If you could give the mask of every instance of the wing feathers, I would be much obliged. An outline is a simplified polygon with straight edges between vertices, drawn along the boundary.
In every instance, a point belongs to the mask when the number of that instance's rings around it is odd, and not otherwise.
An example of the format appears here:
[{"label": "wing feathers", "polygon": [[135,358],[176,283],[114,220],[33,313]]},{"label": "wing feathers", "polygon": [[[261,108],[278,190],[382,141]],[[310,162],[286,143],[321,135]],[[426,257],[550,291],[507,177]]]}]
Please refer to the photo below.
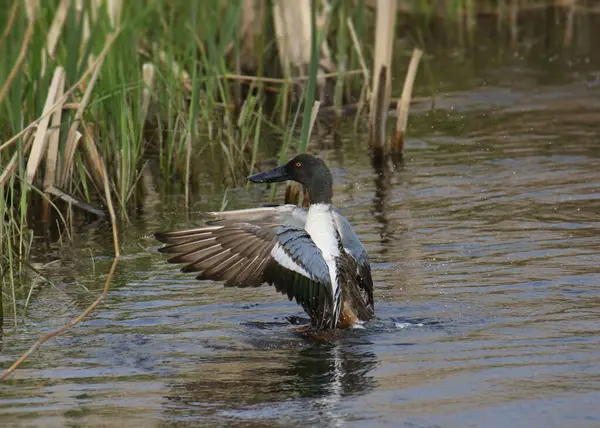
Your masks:
[{"label": "wing feathers", "polygon": [[[178,232],[172,232],[156,234],[157,239],[167,245],[161,248],[161,252],[174,255],[168,262],[186,264],[181,270],[185,272],[198,272],[196,278],[200,280],[224,280],[226,286],[246,287],[251,286],[256,287],[268,282],[278,291],[300,304],[309,315],[314,325],[335,327],[335,320],[331,280],[328,267],[320,250],[312,240],[309,234],[301,227],[271,223],[230,223],[224,222],[217,226],[210,226]],[[266,210],[263,219],[269,215],[276,216]]]}]

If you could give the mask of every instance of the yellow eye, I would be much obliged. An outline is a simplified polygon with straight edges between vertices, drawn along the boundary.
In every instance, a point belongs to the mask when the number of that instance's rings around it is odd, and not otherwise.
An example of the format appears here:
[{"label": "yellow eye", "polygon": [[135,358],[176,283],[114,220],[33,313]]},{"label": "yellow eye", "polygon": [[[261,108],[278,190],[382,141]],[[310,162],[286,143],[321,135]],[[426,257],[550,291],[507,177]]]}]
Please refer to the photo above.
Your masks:
[{"label": "yellow eye", "polygon": [[296,167],[301,167],[302,165],[302,163],[300,162],[296,162]]}]

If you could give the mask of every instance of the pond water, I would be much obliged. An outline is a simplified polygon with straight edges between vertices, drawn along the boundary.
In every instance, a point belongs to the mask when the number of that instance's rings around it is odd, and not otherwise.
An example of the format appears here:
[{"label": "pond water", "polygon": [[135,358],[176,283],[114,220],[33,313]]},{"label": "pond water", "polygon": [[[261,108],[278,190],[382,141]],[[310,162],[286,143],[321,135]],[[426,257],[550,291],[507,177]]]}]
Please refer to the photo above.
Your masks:
[{"label": "pond water", "polygon": [[[219,283],[199,282],[166,263],[150,233],[159,230],[185,228],[199,221],[193,213],[184,213],[182,195],[149,199],[141,215],[123,229],[123,251],[111,292],[103,305],[83,323],[42,346],[7,383],[0,384],[1,426],[263,426],[544,427],[600,427],[600,140],[600,72],[585,60],[573,63],[565,59],[545,58],[536,66],[517,60],[478,69],[453,87],[441,80],[435,111],[416,105],[411,116],[404,166],[378,174],[370,164],[364,136],[345,136],[343,149],[320,150],[335,174],[335,203],[354,226],[372,258],[377,317],[362,330],[354,330],[326,343],[299,338],[284,317],[304,313],[269,287],[250,290],[226,289]],[[44,271],[55,282],[37,290],[19,330],[6,329],[0,360],[0,367],[5,368],[41,335],[75,317],[102,289],[111,261],[110,233],[106,228],[80,234],[73,249],[62,251],[60,260]],[[228,191],[228,208],[249,207],[268,201],[267,188],[255,186]],[[194,210],[220,209],[223,190],[207,183],[193,205]]]}]

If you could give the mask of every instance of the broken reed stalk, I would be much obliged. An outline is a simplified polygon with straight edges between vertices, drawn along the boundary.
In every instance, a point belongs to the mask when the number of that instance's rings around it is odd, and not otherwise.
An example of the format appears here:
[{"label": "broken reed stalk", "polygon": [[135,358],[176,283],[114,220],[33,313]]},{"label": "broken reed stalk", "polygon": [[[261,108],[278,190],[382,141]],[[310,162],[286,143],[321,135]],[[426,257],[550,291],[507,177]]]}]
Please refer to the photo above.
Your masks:
[{"label": "broken reed stalk", "polygon": [[377,79],[378,85],[375,89],[374,97],[372,99],[377,101],[375,104],[371,103],[371,108],[370,112],[371,116],[369,146],[370,150],[380,154],[384,152],[386,135],[386,127],[389,103],[386,100],[386,77],[389,71],[385,65],[380,68],[379,78]]},{"label": "broken reed stalk", "polygon": [[[48,146],[46,154],[46,162],[45,173],[43,183],[43,191],[51,187],[54,183],[57,168],[60,132],[60,128],[62,117],[62,108],[58,108],[52,116],[52,120],[51,129],[49,133]],[[65,83],[63,67],[57,67],[57,71],[55,73],[60,69],[62,78],[55,94],[55,99],[61,99],[64,92]]]},{"label": "broken reed stalk", "polygon": [[33,183],[36,173],[48,146],[48,139],[49,135],[48,130],[49,123],[51,118],[48,112],[54,105],[59,88],[64,77],[63,69],[58,66],[55,70],[44,106],[43,113],[45,116],[39,123],[36,132],[34,142],[29,155],[26,170],[26,180],[29,185]]},{"label": "broken reed stalk", "polygon": [[100,191],[103,187],[102,171],[106,169],[102,167],[102,160],[92,133],[86,121],[82,118],[81,123],[86,136],[84,147],[84,154],[89,165],[93,165],[95,168],[89,168],[89,171],[93,179],[92,182]]},{"label": "broken reed stalk", "polygon": [[100,159],[102,170],[102,175],[104,187],[105,196],[112,228],[114,249],[115,253],[115,259],[119,258],[120,254],[120,248],[118,236],[117,223],[116,215],[112,201],[111,195],[110,184],[108,178],[108,174],[107,170],[106,165],[103,159]]},{"label": "broken reed stalk", "polygon": [[[62,118],[62,109],[58,108],[51,117],[51,127],[48,133],[46,155],[46,161],[42,189],[45,193],[50,194],[49,189],[53,189],[56,173],[58,160],[60,133],[60,126]],[[56,67],[55,74],[60,74],[60,81],[54,95],[54,100],[61,98],[64,92],[65,82],[65,76],[63,67]],[[47,223],[49,216],[50,198],[42,198],[42,211],[41,218],[42,222]]]},{"label": "broken reed stalk", "polygon": [[68,132],[63,152],[62,161],[61,172],[60,176],[58,180],[59,186],[63,187],[67,182],[69,174],[71,170],[74,159],[75,154],[79,145],[79,142],[83,136],[79,131],[75,130],[74,132]]},{"label": "broken reed stalk", "polygon": [[120,33],[120,29],[116,29],[108,38],[101,53],[82,75],[80,79],[59,98],[47,113],[43,114],[20,131],[0,146],[0,152],[11,146],[14,143],[22,136],[31,129],[47,116],[55,112],[58,108],[62,108],[63,104],[66,100],[76,89],[80,87],[85,80],[95,69],[97,64],[103,60],[113,43]]},{"label": "broken reed stalk", "polygon": [[405,80],[401,97],[398,101],[396,110],[397,116],[396,129],[391,142],[391,152],[397,155],[402,155],[404,146],[404,138],[406,130],[412,94],[412,91],[420,60],[423,54],[423,51],[419,49],[414,49],[412,55]]},{"label": "broken reed stalk", "polygon": [[[70,127],[67,134],[67,141],[73,144],[68,147],[70,156],[63,163],[61,185],[64,186],[70,176],[73,162],[73,158],[81,135],[77,129],[83,120],[83,113],[88,104],[94,87],[97,81],[103,63],[104,57],[100,60],[93,63],[94,70],[83,95],[79,103],[78,108],[75,113],[75,118]],[[99,164],[95,163],[97,168],[89,170],[95,181],[98,188],[102,188],[101,176],[98,170]],[[91,133],[86,133],[88,145],[91,137]]]},{"label": "broken reed stalk", "polygon": [[42,63],[41,74],[44,75],[47,61],[47,57],[54,58],[55,50],[65,22],[68,13],[68,9],[72,2],[71,0],[61,0],[61,1],[57,9],[52,23],[46,39],[46,47],[45,52],[42,53]]},{"label": "broken reed stalk", "polygon": [[[391,97],[391,69],[395,24],[397,9],[396,0],[378,0],[377,3],[375,35],[375,50],[372,89],[376,91],[370,101],[370,115],[371,137],[370,146],[372,150],[383,151],[386,149],[386,139],[385,126],[387,122],[387,116],[388,112],[387,108],[380,108],[383,106],[387,106]],[[376,128],[383,128],[383,132]]]},{"label": "broken reed stalk", "polygon": [[35,23],[32,18],[28,23],[25,35],[22,43],[21,48],[19,55],[4,84],[0,92],[0,104],[2,103],[17,73],[24,61],[27,56],[29,45],[33,36],[34,24]]}]

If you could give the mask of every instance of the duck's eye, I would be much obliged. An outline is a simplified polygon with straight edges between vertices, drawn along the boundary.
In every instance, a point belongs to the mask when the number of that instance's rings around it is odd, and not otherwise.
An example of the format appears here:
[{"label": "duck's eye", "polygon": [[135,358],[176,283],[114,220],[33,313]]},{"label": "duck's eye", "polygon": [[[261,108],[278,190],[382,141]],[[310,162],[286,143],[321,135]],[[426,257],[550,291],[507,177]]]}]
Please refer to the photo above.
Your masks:
[{"label": "duck's eye", "polygon": [[300,162],[296,162],[296,167],[301,167],[302,165],[302,163]]}]

